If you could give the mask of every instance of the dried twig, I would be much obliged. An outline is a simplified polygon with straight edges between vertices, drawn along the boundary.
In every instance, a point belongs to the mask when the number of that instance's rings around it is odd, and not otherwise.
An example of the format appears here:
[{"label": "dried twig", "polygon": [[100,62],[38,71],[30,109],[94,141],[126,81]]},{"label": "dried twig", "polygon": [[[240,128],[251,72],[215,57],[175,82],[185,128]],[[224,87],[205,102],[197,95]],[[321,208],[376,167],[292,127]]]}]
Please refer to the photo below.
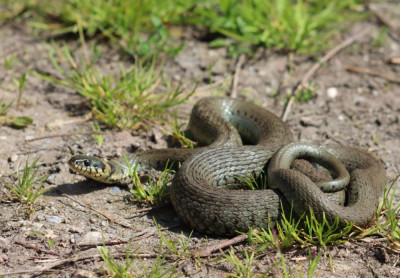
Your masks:
[{"label": "dried twig", "polygon": [[400,83],[400,79],[376,72],[369,69],[352,66],[347,66],[346,69],[348,71],[353,72],[375,76],[383,78],[388,81],[391,82],[396,83]]},{"label": "dried twig", "polygon": [[45,139],[52,138],[68,136],[80,135],[84,135],[101,134],[97,131],[93,131],[91,132],[79,132],[63,133],[50,135],[33,138],[25,140],[27,142],[31,142]]},{"label": "dried twig", "polygon": [[[128,240],[114,239],[102,242],[94,243],[87,243],[77,244],[78,247],[88,249],[93,248],[99,246],[109,246],[123,244],[130,242],[137,241],[148,238],[154,235],[155,235],[156,232],[154,231],[150,231],[148,232],[135,238],[132,238]],[[161,230],[170,229],[168,228],[163,228],[165,229],[161,229]]]},{"label": "dried twig", "polygon": [[85,122],[91,119],[93,115],[91,113],[87,113],[87,114],[81,117],[77,117],[69,119],[61,120],[57,120],[50,123],[45,126],[49,129],[52,129],[66,125],[72,124],[81,123]]},{"label": "dried twig", "polygon": [[[225,240],[217,244],[209,246],[199,251],[200,252],[193,253],[192,257],[207,257],[209,256],[214,252],[233,245],[244,241],[248,239],[248,235],[246,234],[242,234],[244,235],[240,235],[228,240]],[[253,233],[258,233],[258,230],[254,229],[256,230],[253,230]]]},{"label": "dried twig", "polygon": [[245,56],[242,54],[241,54],[238,59],[235,69],[235,71],[234,78],[232,84],[232,91],[230,95],[232,98],[236,98],[237,96],[238,87],[239,79],[241,68],[243,64]]},{"label": "dried twig", "polygon": [[297,95],[303,88],[307,86],[306,84],[309,80],[317,71],[320,67],[338,53],[345,48],[350,46],[356,41],[364,36],[370,32],[370,28],[366,28],[366,29],[359,33],[347,39],[337,46],[331,50],[310,68],[303,77],[294,87],[292,91],[291,96],[283,111],[282,115],[281,120],[286,121],[289,114],[294,101]]},{"label": "dried twig", "polygon": [[148,207],[150,208],[145,208],[132,211],[130,211],[131,214],[138,213],[146,212],[154,210],[158,208],[159,207]]},{"label": "dried twig", "polygon": [[26,248],[29,248],[35,250],[39,252],[48,254],[60,257],[60,255],[52,251],[45,250],[36,246],[19,241],[15,241],[15,244],[17,244],[22,246]]},{"label": "dried twig", "polygon": [[108,220],[125,228],[126,228],[139,232],[143,231],[142,230],[119,222],[111,218],[105,214],[95,209],[89,205],[88,204],[84,204],[68,195],[64,193],[63,192],[62,196],[66,197],[77,203],[83,207],[87,208],[99,214]]},{"label": "dried twig", "polygon": [[400,64],[400,57],[392,57],[394,58],[390,58],[388,61],[388,63],[395,64]]}]

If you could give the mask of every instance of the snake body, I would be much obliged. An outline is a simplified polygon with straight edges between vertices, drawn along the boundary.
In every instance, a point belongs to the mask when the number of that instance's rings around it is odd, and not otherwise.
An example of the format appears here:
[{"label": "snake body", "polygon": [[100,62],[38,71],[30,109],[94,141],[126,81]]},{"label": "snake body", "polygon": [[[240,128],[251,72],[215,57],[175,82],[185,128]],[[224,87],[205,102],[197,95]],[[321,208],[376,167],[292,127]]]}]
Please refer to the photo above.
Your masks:
[{"label": "snake body", "polygon": [[[138,170],[152,168],[163,169],[168,161],[175,164],[183,163],[173,180],[171,190],[172,205],[182,220],[191,227],[199,232],[224,235],[247,231],[251,227],[267,228],[268,224],[279,219],[281,212],[280,200],[286,200],[293,205],[296,213],[300,214],[312,208],[317,218],[321,219],[324,212],[328,220],[333,221],[337,215],[342,223],[349,221],[364,227],[372,218],[386,182],[385,171],[380,161],[364,150],[339,146],[329,146],[321,150],[309,144],[293,143],[293,136],[288,126],[272,113],[252,103],[226,98],[216,98],[212,97],[199,100],[193,108],[186,134],[200,143],[207,146],[194,149],[166,149],[137,152],[126,157],[131,168]],[[79,155],[71,158],[69,164],[72,169],[85,176],[106,183],[114,183],[129,177],[129,169],[124,158],[113,160],[108,162],[96,157]],[[334,181],[316,184],[298,170],[290,169],[291,162],[298,157],[314,160],[318,163],[328,156],[335,156],[325,166],[333,165],[336,169]],[[271,158],[268,174],[269,190],[232,190],[245,178],[260,174]],[[347,190],[346,206],[335,203],[334,198],[323,193],[320,188],[326,186],[329,191],[338,191],[345,180],[349,180],[347,170],[350,174],[350,184]]]}]

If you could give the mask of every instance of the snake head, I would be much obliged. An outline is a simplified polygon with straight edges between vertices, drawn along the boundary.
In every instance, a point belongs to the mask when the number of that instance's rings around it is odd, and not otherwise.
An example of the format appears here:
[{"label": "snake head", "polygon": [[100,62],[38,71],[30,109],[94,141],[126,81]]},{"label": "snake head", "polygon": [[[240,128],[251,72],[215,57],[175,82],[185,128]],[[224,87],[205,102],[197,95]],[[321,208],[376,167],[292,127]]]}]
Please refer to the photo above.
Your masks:
[{"label": "snake head", "polygon": [[71,169],[84,176],[88,178],[103,182],[107,182],[104,180],[109,176],[111,171],[110,169],[110,165],[106,162],[98,157],[92,156],[78,155],[73,157],[69,160],[68,164]]}]

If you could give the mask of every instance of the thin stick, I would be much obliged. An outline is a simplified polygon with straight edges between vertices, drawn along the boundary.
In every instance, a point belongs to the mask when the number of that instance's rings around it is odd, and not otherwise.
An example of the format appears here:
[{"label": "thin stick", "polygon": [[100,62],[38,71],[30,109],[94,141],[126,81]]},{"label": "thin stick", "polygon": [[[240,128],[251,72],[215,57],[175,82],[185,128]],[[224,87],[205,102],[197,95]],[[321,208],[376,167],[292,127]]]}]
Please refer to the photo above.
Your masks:
[{"label": "thin stick", "polygon": [[148,207],[150,208],[145,208],[132,211],[129,212],[133,214],[135,213],[138,213],[147,212],[158,208],[156,207]]},{"label": "thin stick", "polygon": [[[244,235],[240,235],[228,240],[225,240],[217,244],[209,246],[203,249],[196,253],[193,253],[192,257],[207,257],[211,255],[214,252],[233,245],[244,241],[248,239],[248,235],[246,234],[242,234]],[[258,233],[258,230],[253,230],[253,233]]]},{"label": "thin stick", "polygon": [[388,61],[389,63],[394,64],[400,64],[400,57],[393,57],[392,59],[391,57]]},{"label": "thin stick", "polygon": [[111,218],[105,214],[95,209],[89,205],[88,204],[84,204],[68,195],[64,193],[63,192],[62,196],[66,197],[77,203],[83,207],[87,208],[99,214],[108,220],[123,227],[139,232],[143,231],[141,230],[133,227],[119,222]]},{"label": "thin stick", "polygon": [[388,81],[391,82],[396,83],[400,83],[400,79],[376,72],[369,69],[352,66],[347,66],[346,69],[348,71],[353,72],[375,76],[383,78]]},{"label": "thin stick", "polygon": [[[155,235],[156,232],[154,231],[150,231],[148,232],[135,238],[131,238],[130,240],[125,240],[115,239],[103,242],[93,243],[86,243],[78,244],[78,247],[83,248],[90,249],[88,248],[93,248],[95,247],[105,245],[103,246],[110,245],[115,245],[124,244],[130,242],[137,241],[148,238],[154,235]],[[170,228],[164,228],[160,230],[165,230]]]},{"label": "thin stick", "polygon": [[52,138],[68,136],[81,135],[86,135],[99,134],[101,133],[97,131],[94,131],[90,132],[78,132],[64,133],[49,135],[34,138],[25,140],[27,142],[31,142],[45,139]]},{"label": "thin stick", "polygon": [[99,246],[110,246],[122,244],[128,243],[130,241],[126,240],[116,239],[106,241],[97,243],[86,243],[78,244],[76,245],[80,248],[88,248],[86,249],[93,248]]},{"label": "thin stick", "polygon": [[237,93],[238,89],[239,79],[241,68],[243,64],[245,56],[242,54],[241,54],[238,59],[235,69],[234,80],[233,78],[232,87],[232,92],[230,96],[233,98],[235,98],[237,97]]},{"label": "thin stick", "polygon": [[328,61],[342,50],[347,47],[351,45],[356,41],[370,32],[370,28],[366,28],[366,29],[359,33],[347,39],[337,46],[331,50],[310,68],[303,77],[294,87],[290,98],[284,109],[281,117],[283,121],[286,121],[288,116],[290,112],[294,101],[296,97],[300,90],[307,86],[306,84],[309,80],[317,71],[322,65]]},{"label": "thin stick", "polygon": [[60,255],[54,252],[42,249],[33,245],[28,244],[20,241],[15,241],[15,245],[16,244],[23,246],[23,247],[32,249],[38,251],[42,253],[44,253],[60,257]]}]

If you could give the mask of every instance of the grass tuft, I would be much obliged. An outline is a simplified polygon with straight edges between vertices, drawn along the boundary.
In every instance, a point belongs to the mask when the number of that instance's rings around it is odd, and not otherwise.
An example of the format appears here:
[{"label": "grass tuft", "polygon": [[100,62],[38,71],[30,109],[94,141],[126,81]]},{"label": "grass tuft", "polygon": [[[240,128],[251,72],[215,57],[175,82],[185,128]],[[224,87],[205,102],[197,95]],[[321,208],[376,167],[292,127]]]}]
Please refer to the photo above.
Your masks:
[{"label": "grass tuft", "polygon": [[144,185],[141,181],[136,171],[136,168],[132,169],[130,164],[124,155],[126,163],[130,170],[130,176],[135,187],[136,188],[129,190],[135,198],[135,200],[141,203],[153,205],[160,204],[167,196],[166,192],[167,184],[169,184],[171,180],[171,176],[175,174],[175,171],[167,164],[165,168],[162,172],[157,180],[153,180],[150,174],[147,181],[147,185]]},{"label": "grass tuft", "polygon": [[129,249],[127,249],[125,260],[124,264],[120,264],[105,247],[106,246],[98,246],[97,248],[100,255],[103,260],[106,264],[107,265],[106,270],[110,275],[110,277],[115,277],[128,278],[133,277],[131,272],[130,271],[130,267],[131,269],[133,262],[134,264],[134,259],[130,257]]},{"label": "grass tuft", "polygon": [[328,245],[331,245],[346,242],[350,237],[354,226],[350,223],[344,227],[340,227],[338,218],[335,219],[334,223],[329,223],[326,219],[324,214],[321,222],[317,220],[311,208],[309,214],[304,214],[296,220],[291,211],[288,216],[284,211],[282,214],[282,218],[280,222],[276,223],[275,227],[271,227],[268,229],[261,229],[259,233],[251,235],[251,240],[259,244],[260,244],[259,251],[269,247],[273,247],[278,250],[282,250],[293,247],[297,242],[301,247],[314,246],[321,246],[326,250]]},{"label": "grass tuft", "polygon": [[193,231],[190,233],[188,237],[186,237],[182,232],[177,240],[172,240],[167,237],[162,231],[155,220],[154,220],[157,230],[157,232],[160,238],[162,243],[166,246],[171,254],[180,259],[185,259],[189,258],[192,254],[189,250],[190,246],[191,238]]},{"label": "grass tuft", "polygon": [[230,54],[238,54],[253,51],[255,47],[260,46],[277,50],[303,52],[313,52],[326,48],[346,22],[357,20],[366,16],[367,12],[360,12],[361,5],[368,1],[362,0],[339,0],[335,1],[323,0],[281,0],[273,1],[255,0],[251,1],[235,0],[207,0],[203,1],[185,0],[170,1],[156,0],[140,0],[136,1],[122,0],[70,0],[66,1],[34,0],[6,0],[9,11],[0,15],[0,23],[2,18],[12,18],[22,10],[31,17],[30,25],[39,30],[44,30],[54,35],[70,33],[77,33],[81,27],[88,37],[93,37],[100,34],[114,43],[119,44],[124,51],[134,57],[147,57],[160,52],[173,55],[178,54],[183,45],[172,38],[184,36],[180,26],[191,24],[206,29],[209,33],[218,36],[210,43],[211,47],[227,47]]},{"label": "grass tuft", "polygon": [[[214,1],[207,1],[194,10],[194,17],[190,20],[195,24],[207,27],[212,32],[221,34],[237,42],[235,47],[231,47],[236,54],[241,47],[246,52],[250,50],[249,45],[258,45],[277,50],[304,52],[312,52],[323,49],[328,46],[327,42],[331,39],[340,26],[338,23],[356,18],[360,14],[356,10],[357,6],[365,1],[349,0],[332,1],[326,0],[299,0],[295,1],[289,0],[268,1],[260,0],[249,1],[233,0],[218,0]],[[216,45],[224,45],[220,38],[212,43]],[[224,44],[229,45],[229,41]]]},{"label": "grass tuft", "polygon": [[17,184],[10,184],[6,182],[0,178],[0,181],[9,189],[15,200],[29,206],[29,213],[34,211],[33,206],[38,198],[42,195],[48,191],[48,190],[43,189],[45,181],[47,180],[48,176],[37,177],[38,172],[40,168],[36,168],[36,163],[38,162],[39,158],[34,159],[30,166],[28,162],[29,156],[26,161],[22,176],[18,167],[17,174]]},{"label": "grass tuft", "polygon": [[229,254],[223,254],[225,259],[226,260],[232,264],[235,268],[235,273],[230,273],[229,276],[230,277],[240,278],[238,277],[248,278],[255,277],[252,264],[254,263],[255,255],[254,251],[249,253],[246,249],[243,251],[244,257],[243,261],[237,256],[235,251],[231,248],[228,253]]},{"label": "grass tuft", "polygon": [[395,204],[396,197],[396,193],[397,189],[396,184],[400,178],[400,174],[385,188],[384,196],[377,210],[376,215],[375,226],[368,229],[362,230],[358,237],[360,238],[371,235],[376,234],[382,237],[387,239],[387,247],[396,249],[400,251],[400,204]]},{"label": "grass tuft", "polygon": [[[148,64],[142,60],[135,63],[131,69],[127,70],[121,65],[118,73],[110,74],[103,74],[98,67],[94,65],[96,58],[100,54],[94,46],[89,51],[89,58],[82,59],[80,64],[74,57],[71,52],[65,44],[61,50],[54,45],[48,47],[52,63],[55,69],[61,74],[63,78],[59,78],[45,73],[36,73],[37,76],[45,80],[72,88],[81,95],[89,100],[89,105],[91,109],[93,116],[100,122],[111,128],[115,127],[121,130],[128,128],[139,128],[148,125],[149,122],[162,119],[168,108],[178,105],[187,100],[194,92],[185,93],[180,84],[176,87],[164,79],[161,70],[162,67],[156,67],[156,60],[155,56]],[[64,70],[59,60],[67,62],[71,70]]]}]

